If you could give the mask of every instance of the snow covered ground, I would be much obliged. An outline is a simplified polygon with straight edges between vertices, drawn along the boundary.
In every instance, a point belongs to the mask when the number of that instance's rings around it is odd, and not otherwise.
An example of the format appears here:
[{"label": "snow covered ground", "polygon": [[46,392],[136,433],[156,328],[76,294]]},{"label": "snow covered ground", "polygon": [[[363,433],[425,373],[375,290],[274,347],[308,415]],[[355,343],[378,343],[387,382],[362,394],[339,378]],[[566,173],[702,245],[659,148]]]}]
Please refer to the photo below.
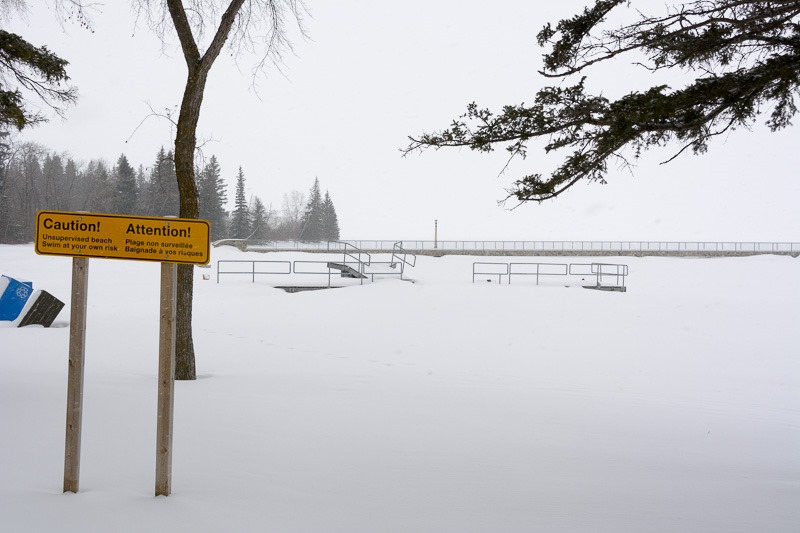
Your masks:
[{"label": "snow covered ground", "polygon": [[[800,526],[800,259],[771,256],[711,259],[603,258],[630,266],[627,294],[552,285],[470,283],[474,257],[420,257],[409,275],[416,283],[388,279],[342,289],[291,294],[242,277],[215,282],[215,269],[196,269],[195,334],[199,380],[177,383],[172,497],[154,498],[159,265],[111,260],[91,260],[80,494],[62,494],[68,326],[68,306],[51,328],[0,328],[0,518],[3,531],[53,532],[235,531],[316,532],[797,532]],[[68,302],[70,289],[70,258],[36,256],[29,246],[0,246],[0,273],[27,280]],[[276,259],[279,254],[250,254],[224,248],[213,250],[213,259]],[[319,260],[317,255],[282,254],[292,260]]]}]

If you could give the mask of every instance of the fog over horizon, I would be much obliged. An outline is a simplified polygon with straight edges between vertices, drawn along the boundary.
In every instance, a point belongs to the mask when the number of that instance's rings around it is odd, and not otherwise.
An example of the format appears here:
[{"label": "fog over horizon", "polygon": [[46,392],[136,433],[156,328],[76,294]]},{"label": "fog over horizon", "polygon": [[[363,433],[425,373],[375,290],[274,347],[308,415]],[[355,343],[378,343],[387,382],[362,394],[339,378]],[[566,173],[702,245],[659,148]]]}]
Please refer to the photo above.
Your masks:
[{"label": "fog over horizon", "polygon": [[[284,55],[283,65],[253,79],[251,71],[256,56],[246,54],[234,61],[226,50],[211,70],[197,134],[205,157],[218,156],[231,205],[238,166],[244,169],[247,193],[280,210],[283,194],[296,190],[306,193],[316,177],[329,192],[337,208],[342,239],[434,239],[434,220],[438,220],[439,240],[798,241],[800,225],[794,206],[800,193],[794,155],[800,136],[796,127],[770,134],[760,118],[751,131],[735,131],[715,139],[702,157],[685,154],[669,164],[661,165],[681,148],[676,144],[647,153],[630,168],[609,169],[608,184],[579,184],[554,201],[516,206],[513,200],[498,206],[511,182],[526,174],[553,168],[538,145],[531,144],[527,160],[515,159],[503,173],[507,157],[502,149],[489,155],[454,149],[401,155],[409,136],[440,129],[462,114],[470,102],[497,110],[503,105],[530,101],[537,89],[560,81],[543,79],[538,73],[542,52],[534,36],[544,24],[580,12],[587,2],[576,0],[545,4],[506,0],[493,3],[491,9],[479,2],[406,2],[401,10],[385,4],[348,0],[331,4],[308,2],[307,39],[294,32],[294,51]],[[6,25],[36,45],[44,44],[70,62],[68,72],[80,95],[77,105],[58,118],[17,135],[17,142],[33,141],[84,162],[102,157],[112,165],[123,152],[134,166],[151,165],[159,148],[173,146],[174,130],[168,119],[149,115],[177,109],[183,89],[185,65],[174,38],[162,44],[125,2],[108,3],[93,14],[94,33],[56,19],[45,3],[32,5],[26,21],[16,16]],[[587,72],[589,89],[611,96],[661,83],[682,84],[680,72],[670,79],[649,76],[622,61]],[[663,4],[650,0],[635,7],[655,12]]]}]

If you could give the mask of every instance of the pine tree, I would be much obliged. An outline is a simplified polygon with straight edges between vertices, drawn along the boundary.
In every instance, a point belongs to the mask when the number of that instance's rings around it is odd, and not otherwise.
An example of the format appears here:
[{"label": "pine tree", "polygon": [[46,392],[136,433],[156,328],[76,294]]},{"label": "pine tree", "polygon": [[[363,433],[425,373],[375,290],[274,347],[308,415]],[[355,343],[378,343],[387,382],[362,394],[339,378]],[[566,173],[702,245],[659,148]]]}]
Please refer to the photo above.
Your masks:
[{"label": "pine tree", "polygon": [[264,241],[269,239],[271,211],[267,209],[259,197],[255,196],[252,202],[250,211],[251,221],[251,238],[258,241]]},{"label": "pine tree", "polygon": [[302,230],[300,236],[300,240],[316,242],[322,240],[323,236],[322,223],[322,200],[318,178],[316,178],[309,194],[309,199],[301,223]]},{"label": "pine tree", "polygon": [[239,167],[237,178],[234,209],[231,219],[230,237],[237,239],[245,239],[249,237],[251,230],[250,215],[246,199],[245,190],[245,178],[241,167]]},{"label": "pine tree", "polygon": [[[30,96],[42,101],[59,113],[63,111],[59,106],[73,104],[77,99],[77,92],[75,88],[68,85],[69,78],[66,73],[67,61],[52,53],[46,46],[36,47],[18,35],[0,29],[0,77],[3,81],[0,85],[0,126],[4,129],[12,127],[22,130],[25,126],[39,123],[46,120],[42,114],[31,111],[31,107],[36,108],[42,107],[38,105],[30,106],[27,100]],[[16,87],[11,86],[16,81]]]},{"label": "pine tree", "polygon": [[80,201],[78,190],[80,186],[81,179],[78,172],[78,167],[72,159],[68,159],[64,171],[65,187],[67,191],[66,196],[66,210],[71,211],[79,210],[78,206]]},{"label": "pine tree", "polygon": [[112,212],[122,214],[132,214],[136,212],[137,189],[137,183],[135,171],[129,163],[125,155],[123,153],[119,158],[113,172],[113,178],[115,190],[112,206]]},{"label": "pine tree", "polygon": [[168,152],[162,147],[159,151],[152,169],[149,182],[147,214],[157,216],[179,216],[179,196],[172,150]]},{"label": "pine tree", "polygon": [[216,240],[222,238],[227,234],[227,212],[225,207],[227,200],[226,184],[221,176],[221,171],[217,158],[212,155],[209,161],[198,175],[198,189],[200,217],[207,220],[211,223],[211,239]]},{"label": "pine tree", "polygon": [[148,206],[151,204],[149,186],[150,188],[149,178],[145,171],[144,166],[140,164],[136,172],[136,191],[137,189],[136,202],[134,212],[139,215],[145,215],[149,214]]},{"label": "pine tree", "polygon": [[103,159],[90,161],[87,167],[86,173],[87,188],[88,192],[86,206],[83,210],[102,213],[110,213],[113,199],[113,186],[108,168],[106,163]]},{"label": "pine tree", "polygon": [[42,168],[43,174],[43,202],[47,209],[62,210],[66,209],[67,194],[63,188],[65,183],[64,174],[64,169],[60,158],[57,154],[53,153],[45,156]]},{"label": "pine tree", "polygon": [[336,210],[327,190],[325,196],[322,206],[322,226],[323,230],[322,235],[322,239],[329,241],[338,241],[340,238],[340,232]]}]

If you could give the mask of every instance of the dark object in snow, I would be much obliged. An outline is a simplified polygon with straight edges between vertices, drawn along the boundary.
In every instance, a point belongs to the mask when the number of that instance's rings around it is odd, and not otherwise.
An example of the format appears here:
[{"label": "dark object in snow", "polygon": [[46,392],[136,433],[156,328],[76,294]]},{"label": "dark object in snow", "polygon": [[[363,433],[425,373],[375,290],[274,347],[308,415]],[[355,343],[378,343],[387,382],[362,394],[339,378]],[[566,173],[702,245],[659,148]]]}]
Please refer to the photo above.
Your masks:
[{"label": "dark object in snow", "polygon": [[619,292],[626,292],[628,287],[622,286],[590,285],[586,285],[582,288],[604,291]]},{"label": "dark object in snow", "polygon": [[336,289],[342,287],[332,286],[275,286],[274,288],[283,290],[288,293],[296,293],[300,292],[320,290],[329,289]]},{"label": "dark object in snow", "polygon": [[50,327],[57,316],[63,308],[65,304],[46,291],[41,290],[34,294],[32,304],[27,312],[17,327],[24,327],[30,325],[40,325],[46,327]]}]

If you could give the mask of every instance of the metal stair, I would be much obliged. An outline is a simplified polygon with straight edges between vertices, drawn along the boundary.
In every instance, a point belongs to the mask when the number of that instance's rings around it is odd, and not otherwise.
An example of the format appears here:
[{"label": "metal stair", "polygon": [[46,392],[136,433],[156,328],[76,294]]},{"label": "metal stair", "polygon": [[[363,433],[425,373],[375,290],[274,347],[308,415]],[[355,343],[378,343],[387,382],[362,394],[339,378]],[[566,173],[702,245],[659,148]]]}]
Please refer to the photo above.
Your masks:
[{"label": "metal stair", "polygon": [[360,272],[347,264],[334,262],[328,262],[326,266],[330,269],[339,270],[341,273],[341,277],[356,279],[365,279],[368,277],[364,273]]}]

